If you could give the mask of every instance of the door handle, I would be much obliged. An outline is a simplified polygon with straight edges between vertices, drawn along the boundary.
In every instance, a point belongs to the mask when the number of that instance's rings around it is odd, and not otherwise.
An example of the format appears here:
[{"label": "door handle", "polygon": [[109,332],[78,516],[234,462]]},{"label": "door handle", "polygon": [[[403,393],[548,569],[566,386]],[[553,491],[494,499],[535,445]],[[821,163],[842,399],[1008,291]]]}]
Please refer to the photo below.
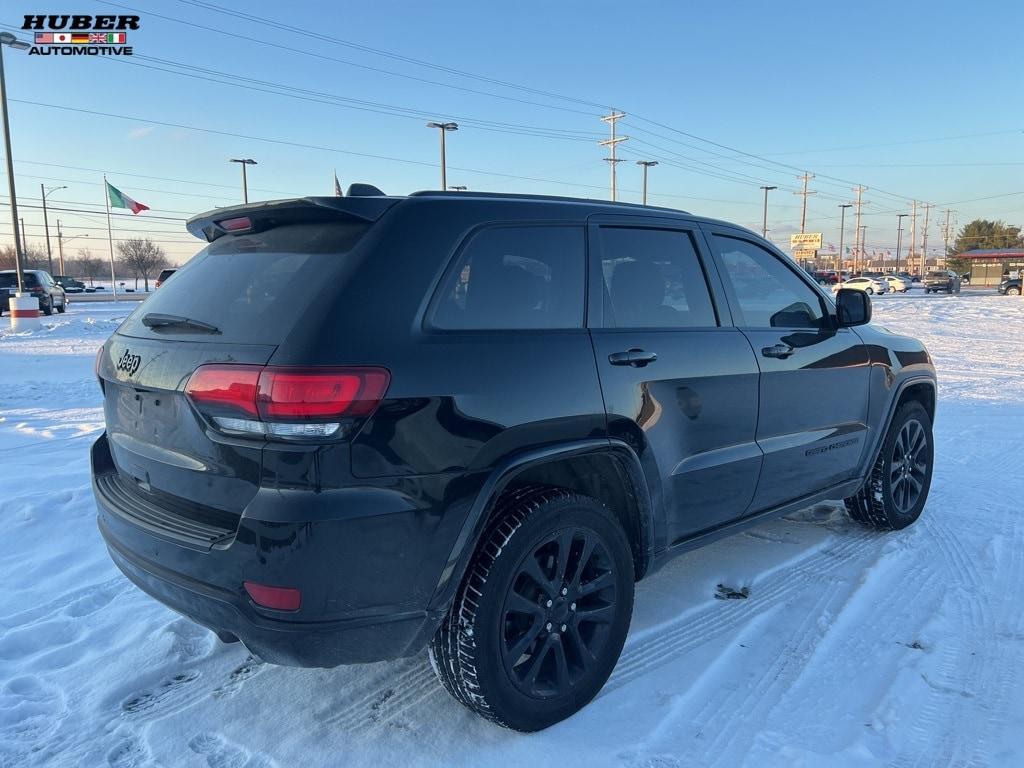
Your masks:
[{"label": "door handle", "polygon": [[633,348],[627,351],[611,353],[608,358],[610,364],[619,366],[628,365],[634,367],[643,367],[657,360],[657,354],[653,352],[648,352],[638,348]]},{"label": "door handle", "polygon": [[762,356],[770,358],[785,359],[792,355],[795,348],[787,344],[779,343],[772,346],[762,348]]}]

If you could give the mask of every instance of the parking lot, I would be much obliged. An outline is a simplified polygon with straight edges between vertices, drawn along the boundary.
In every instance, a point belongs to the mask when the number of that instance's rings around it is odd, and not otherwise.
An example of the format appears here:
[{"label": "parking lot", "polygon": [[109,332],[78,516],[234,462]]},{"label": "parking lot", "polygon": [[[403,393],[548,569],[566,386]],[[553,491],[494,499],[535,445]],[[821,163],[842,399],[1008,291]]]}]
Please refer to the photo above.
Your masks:
[{"label": "parking lot", "polygon": [[[240,645],[229,646],[138,592],[110,563],[95,527],[88,463],[88,446],[102,429],[101,398],[92,370],[94,352],[130,308],[119,304],[74,302],[67,315],[44,319],[44,330],[25,335],[0,330],[0,461],[4,462],[6,541],[0,559],[5,585],[0,604],[0,765],[233,765],[550,764],[601,766],[1021,764],[1024,758],[1018,735],[1024,731],[1024,618],[1019,591],[1024,579],[1024,526],[1019,513],[1024,483],[1018,460],[1024,445],[1024,362],[1020,338],[1007,330],[1024,325],[1024,300],[966,287],[960,296],[887,296],[874,298],[875,323],[925,340],[939,370],[936,467],[932,492],[921,523],[897,534],[876,535],[850,522],[837,506],[823,504],[684,556],[639,586],[632,630],[616,671],[596,702],[565,723],[527,737],[492,726],[461,708],[436,683],[425,655],[393,663],[323,670],[275,667],[257,662]],[[746,600],[714,600],[719,583],[750,589]]]}]

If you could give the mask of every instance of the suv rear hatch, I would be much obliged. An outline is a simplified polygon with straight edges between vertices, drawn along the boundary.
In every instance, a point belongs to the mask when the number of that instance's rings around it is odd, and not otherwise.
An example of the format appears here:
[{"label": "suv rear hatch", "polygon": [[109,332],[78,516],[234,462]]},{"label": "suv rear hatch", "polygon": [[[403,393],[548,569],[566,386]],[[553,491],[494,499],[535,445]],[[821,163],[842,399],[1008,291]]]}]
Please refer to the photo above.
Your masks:
[{"label": "suv rear hatch", "polygon": [[[330,301],[331,290],[344,280],[351,251],[370,227],[373,219],[333,208],[325,212],[315,201],[289,201],[293,206],[282,213],[282,204],[252,205],[220,212],[190,222],[214,240],[132,313],[100,351],[96,369],[104,388],[107,440],[113,465],[97,475],[97,485],[122,513],[152,531],[195,546],[208,547],[234,535],[242,512],[260,487],[264,436],[222,433],[185,391],[190,379],[199,367],[220,364],[245,372],[260,370],[315,303]],[[245,219],[249,223],[240,234],[223,234],[218,221]]]}]

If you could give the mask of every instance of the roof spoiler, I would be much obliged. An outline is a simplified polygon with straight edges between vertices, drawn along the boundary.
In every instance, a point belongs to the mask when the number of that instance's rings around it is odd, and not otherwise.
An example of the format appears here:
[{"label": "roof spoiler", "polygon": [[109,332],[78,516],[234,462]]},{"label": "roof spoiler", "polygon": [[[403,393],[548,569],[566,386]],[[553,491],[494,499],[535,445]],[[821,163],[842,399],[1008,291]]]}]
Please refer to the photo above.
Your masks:
[{"label": "roof spoiler", "polygon": [[287,224],[302,223],[325,223],[348,219],[370,222],[376,221],[392,206],[398,202],[399,198],[379,196],[356,196],[352,197],[309,197],[270,201],[220,208],[194,216],[186,222],[186,228],[193,235],[211,242],[227,234],[239,234],[263,231]]}]

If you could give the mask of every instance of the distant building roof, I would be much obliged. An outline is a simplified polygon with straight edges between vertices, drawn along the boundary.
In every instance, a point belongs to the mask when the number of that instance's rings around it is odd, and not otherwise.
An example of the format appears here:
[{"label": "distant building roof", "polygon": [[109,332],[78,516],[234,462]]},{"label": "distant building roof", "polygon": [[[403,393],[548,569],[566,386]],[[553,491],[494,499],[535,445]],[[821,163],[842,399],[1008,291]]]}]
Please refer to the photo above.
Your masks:
[{"label": "distant building roof", "polygon": [[958,254],[957,258],[972,259],[997,259],[1020,258],[1024,257],[1024,248],[1011,248],[1009,249],[975,249]]}]

